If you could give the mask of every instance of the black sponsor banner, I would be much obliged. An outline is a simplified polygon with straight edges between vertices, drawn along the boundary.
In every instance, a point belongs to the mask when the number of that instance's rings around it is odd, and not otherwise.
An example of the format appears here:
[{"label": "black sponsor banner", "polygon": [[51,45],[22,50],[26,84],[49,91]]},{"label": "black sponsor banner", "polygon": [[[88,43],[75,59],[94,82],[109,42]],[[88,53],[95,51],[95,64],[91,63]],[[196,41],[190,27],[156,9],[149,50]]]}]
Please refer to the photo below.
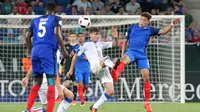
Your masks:
[{"label": "black sponsor banner", "polygon": [[185,88],[185,98],[186,102],[200,102],[200,72],[186,72],[186,76],[185,77],[186,81]]}]

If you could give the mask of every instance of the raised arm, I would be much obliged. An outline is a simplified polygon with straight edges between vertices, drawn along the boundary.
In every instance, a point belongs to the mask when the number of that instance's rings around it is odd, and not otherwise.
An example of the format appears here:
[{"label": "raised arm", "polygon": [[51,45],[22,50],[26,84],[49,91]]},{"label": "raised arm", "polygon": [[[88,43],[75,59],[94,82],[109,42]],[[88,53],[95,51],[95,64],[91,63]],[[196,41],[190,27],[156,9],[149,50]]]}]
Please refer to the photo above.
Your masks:
[{"label": "raised arm", "polygon": [[178,18],[174,20],[173,21],[173,22],[169,25],[161,29],[160,30],[158,34],[162,34],[160,35],[166,34],[172,29],[174,25],[180,22],[180,19]]}]

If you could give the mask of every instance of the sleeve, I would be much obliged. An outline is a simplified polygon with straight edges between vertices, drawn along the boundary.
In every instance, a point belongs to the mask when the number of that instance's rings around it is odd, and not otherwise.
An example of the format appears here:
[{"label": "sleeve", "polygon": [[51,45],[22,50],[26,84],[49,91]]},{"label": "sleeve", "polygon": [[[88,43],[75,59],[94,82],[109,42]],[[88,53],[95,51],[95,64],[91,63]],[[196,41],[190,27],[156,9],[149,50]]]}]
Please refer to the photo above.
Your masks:
[{"label": "sleeve", "polygon": [[28,29],[28,33],[29,32],[33,33],[33,25],[34,21],[33,23],[34,20],[32,20],[30,25]]},{"label": "sleeve", "polygon": [[125,38],[128,40],[132,29],[133,27],[133,25],[129,26],[125,34]]},{"label": "sleeve", "polygon": [[80,46],[78,52],[77,50],[77,55],[80,56],[86,51],[86,44],[83,44],[83,46]]},{"label": "sleeve", "polygon": [[101,44],[100,42],[102,49],[111,48],[113,46],[113,42],[102,42]]},{"label": "sleeve", "polygon": [[62,24],[62,20],[61,17],[57,16],[55,16],[54,23],[55,28],[56,26],[60,26],[61,28]]},{"label": "sleeve", "polygon": [[150,32],[151,32],[150,36],[151,36],[160,35],[158,34],[160,30],[161,29],[157,28],[150,27]]}]

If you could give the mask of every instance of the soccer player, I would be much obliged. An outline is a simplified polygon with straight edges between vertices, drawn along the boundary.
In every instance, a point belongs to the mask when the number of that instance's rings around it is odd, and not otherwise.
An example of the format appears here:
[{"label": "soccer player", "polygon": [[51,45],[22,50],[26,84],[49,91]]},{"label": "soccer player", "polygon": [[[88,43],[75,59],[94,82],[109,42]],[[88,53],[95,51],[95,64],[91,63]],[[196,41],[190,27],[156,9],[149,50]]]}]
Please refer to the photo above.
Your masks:
[{"label": "soccer player", "polygon": [[[152,110],[149,102],[150,98],[150,89],[149,70],[149,64],[146,53],[146,49],[150,38],[152,36],[164,34],[167,34],[173,27],[173,26],[179,22],[179,19],[175,19],[171,24],[167,26],[162,29],[155,28],[151,27],[148,25],[151,18],[151,14],[145,12],[141,14],[139,24],[134,24],[129,27],[127,31],[127,36],[126,34],[127,39],[125,42],[125,44],[122,51],[122,58],[121,63],[119,59],[115,64],[115,65],[111,71],[111,74],[113,78],[114,82],[117,82],[120,74],[123,70],[125,66],[127,64],[136,62],[138,69],[140,69],[144,82],[144,91],[145,101],[144,108],[145,108],[147,112],[152,112]],[[124,52],[127,45],[128,43],[128,48],[126,52],[124,54]]]},{"label": "soccer player", "polygon": [[[70,68],[70,63],[71,65],[72,58],[74,55],[74,48],[77,47],[78,43],[77,45],[76,40],[77,37],[75,33],[70,33],[69,38],[69,43],[65,44],[65,47],[67,51],[69,54],[69,56],[62,59],[61,61],[61,65],[62,65],[64,69],[63,72],[64,70],[64,75],[66,75]],[[64,80],[65,80],[64,82],[64,86],[69,89],[70,89],[70,79],[73,83],[73,90],[74,98],[72,104],[72,105],[76,105],[77,88],[76,77],[75,79],[75,74],[73,73],[74,74],[70,77],[68,77],[66,76]]]},{"label": "soccer player", "polygon": [[[71,103],[74,96],[73,93],[66,88],[62,85],[60,85],[59,80],[57,80],[56,85],[55,99],[59,98],[62,99],[63,99],[59,106],[57,110],[57,112],[65,112],[67,110]],[[47,97],[46,99],[47,91],[47,83],[46,76],[47,75],[43,74],[43,81],[38,94],[39,94],[39,96],[41,103],[44,106],[41,108],[37,108],[37,110],[41,110],[42,112],[46,112],[47,110]],[[30,68],[25,77],[24,79],[23,77],[22,83],[23,81],[22,85],[26,87],[28,84],[28,82],[30,78],[32,75],[32,68]]]},{"label": "soccer player", "polygon": [[[63,43],[63,41],[61,37],[61,29],[62,21],[60,17],[56,16],[55,17],[56,8],[56,4],[54,3],[48,3],[45,10],[46,10],[46,15],[41,16],[36,18],[32,20],[31,24],[28,30],[26,40],[29,53],[31,52],[32,61],[32,71],[34,79],[34,84],[31,89],[29,95],[27,104],[25,112],[30,112],[31,108],[34,103],[34,102],[38,95],[38,92],[42,83],[43,79],[43,73],[45,73],[47,78],[48,85],[47,96],[47,112],[53,112],[53,110],[55,102],[55,82],[57,77],[56,76],[56,53],[58,48],[58,44],[60,45],[62,52],[63,57],[67,57],[67,53]],[[30,38],[33,36],[33,39]]]},{"label": "soccer player", "polygon": [[[88,89],[90,74],[90,65],[87,59],[87,58],[84,53],[79,57],[78,56],[75,66],[75,73],[76,81],[78,84],[78,92],[80,99],[81,105],[79,106],[84,106],[84,91],[86,94],[87,89]],[[83,33],[78,33],[77,39],[78,39],[79,44],[76,48],[75,46],[75,52],[77,53],[79,50],[79,46],[83,45],[84,41],[85,43],[85,38]]]},{"label": "soccer player", "polygon": [[89,34],[90,38],[90,41],[86,42],[80,47],[80,51],[76,54],[73,57],[71,65],[70,70],[67,74],[69,76],[73,74],[73,71],[75,63],[79,55],[80,57],[84,52],[90,64],[90,68],[93,73],[98,76],[99,76],[105,88],[105,91],[96,103],[90,107],[90,110],[93,112],[97,112],[97,110],[99,107],[101,105],[111,97],[114,93],[114,91],[113,80],[109,71],[108,67],[112,68],[114,65],[113,63],[108,56],[104,57],[103,58],[102,51],[103,49],[112,47],[113,46],[117,45],[117,37],[114,37],[113,42],[98,42],[99,34],[99,29],[95,27],[91,28],[90,28]]}]

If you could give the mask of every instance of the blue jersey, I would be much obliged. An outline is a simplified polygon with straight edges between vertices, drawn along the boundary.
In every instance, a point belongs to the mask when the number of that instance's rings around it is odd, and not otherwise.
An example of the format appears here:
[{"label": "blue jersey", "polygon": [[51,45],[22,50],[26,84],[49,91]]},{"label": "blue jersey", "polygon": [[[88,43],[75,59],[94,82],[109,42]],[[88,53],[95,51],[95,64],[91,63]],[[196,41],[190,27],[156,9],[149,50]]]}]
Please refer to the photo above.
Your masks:
[{"label": "blue jersey", "polygon": [[43,46],[41,47],[45,48],[44,46],[55,49],[55,51],[58,47],[58,43],[55,36],[54,32],[54,28],[57,26],[61,26],[62,22],[60,17],[53,15],[43,15],[45,16],[41,16],[32,20],[31,24],[28,30],[28,31],[33,33],[33,37],[32,44],[33,47],[38,46]]},{"label": "blue jersey", "polygon": [[148,26],[147,26],[144,28],[140,27],[139,24],[134,24],[132,25],[128,28],[126,36],[127,36],[128,42],[128,50],[137,50],[142,52],[146,52],[146,48],[148,44],[150,37],[151,36],[158,35],[160,29],[155,28]]},{"label": "blue jersey", "polygon": [[[76,60],[75,68],[78,68],[82,70],[86,70],[86,71],[90,70],[90,65],[87,59],[86,61],[84,58],[86,55],[83,53],[82,55],[78,57],[77,62]],[[76,54],[79,52],[79,45],[75,46],[74,50]]]}]

